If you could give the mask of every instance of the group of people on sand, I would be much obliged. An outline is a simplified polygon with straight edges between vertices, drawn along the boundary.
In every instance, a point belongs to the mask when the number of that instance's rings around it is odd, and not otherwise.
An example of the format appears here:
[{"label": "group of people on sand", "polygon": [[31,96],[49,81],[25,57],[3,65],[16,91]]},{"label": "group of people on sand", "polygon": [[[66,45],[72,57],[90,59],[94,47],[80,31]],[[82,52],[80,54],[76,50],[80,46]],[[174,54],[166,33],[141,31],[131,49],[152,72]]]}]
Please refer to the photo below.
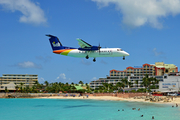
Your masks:
[{"label": "group of people on sand", "polygon": [[[73,96],[71,97],[76,97],[76,95],[74,94],[69,94],[71,95],[65,94],[64,97]],[[83,96],[84,99],[85,97],[85,96],[81,95],[83,94],[79,94],[78,97],[79,97]],[[86,94],[86,98],[90,97],[89,96],[88,94],[87,96]],[[59,95],[58,94],[58,96],[59,96]]]}]

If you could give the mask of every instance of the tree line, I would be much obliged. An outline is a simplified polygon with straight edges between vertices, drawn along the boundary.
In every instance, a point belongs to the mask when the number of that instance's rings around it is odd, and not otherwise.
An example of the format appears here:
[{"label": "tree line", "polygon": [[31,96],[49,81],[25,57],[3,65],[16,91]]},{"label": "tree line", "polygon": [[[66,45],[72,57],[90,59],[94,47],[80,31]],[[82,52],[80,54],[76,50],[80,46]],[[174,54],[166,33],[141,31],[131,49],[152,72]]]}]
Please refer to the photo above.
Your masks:
[{"label": "tree line", "polygon": [[[133,82],[127,80],[127,78],[124,78],[120,80],[122,81],[115,84],[115,85],[112,83],[102,83],[103,86],[100,86],[93,91],[96,93],[104,93],[111,92],[109,93],[116,92],[129,92],[127,91],[125,91],[125,87],[131,88],[134,87],[144,87],[145,88],[141,88],[136,91],[135,90],[128,91],[130,92],[150,92],[152,88],[153,89],[158,89],[159,87],[159,85],[156,85],[159,83],[159,79],[158,81],[157,79],[153,77],[148,77],[150,76],[146,75],[143,78],[141,84],[139,80],[135,80],[135,81],[133,84]],[[137,85],[134,86],[134,83]]]},{"label": "tree line", "polygon": [[[81,86],[85,86],[87,88],[85,89],[81,89],[77,90],[75,86],[77,86],[79,85],[72,82],[71,84],[67,83],[63,83],[59,82],[50,83],[47,81],[44,82],[44,84],[40,84],[37,80],[32,87],[26,86],[22,83],[20,83],[19,87],[17,84],[15,87],[17,92],[18,91],[24,93],[36,93],[40,92],[49,93],[60,93],[58,92],[67,93],[104,93],[121,92],[128,92],[124,90],[126,89],[124,88],[141,87],[139,86],[143,87],[142,86],[145,88],[141,88],[136,91],[134,90],[128,91],[131,92],[148,92],[152,90],[150,89],[157,89],[160,87],[157,85],[159,82],[160,81],[153,77],[148,77],[150,76],[146,75],[143,78],[141,84],[138,79],[133,83],[133,82],[127,80],[127,78],[120,79],[122,80],[114,85],[113,83],[102,83],[102,86],[98,86],[95,90],[90,88],[89,84],[87,83],[85,84],[81,81],[79,81],[79,84],[81,84]],[[135,82],[136,86],[134,86],[134,84]],[[5,90],[6,92],[8,91],[6,90]]]}]

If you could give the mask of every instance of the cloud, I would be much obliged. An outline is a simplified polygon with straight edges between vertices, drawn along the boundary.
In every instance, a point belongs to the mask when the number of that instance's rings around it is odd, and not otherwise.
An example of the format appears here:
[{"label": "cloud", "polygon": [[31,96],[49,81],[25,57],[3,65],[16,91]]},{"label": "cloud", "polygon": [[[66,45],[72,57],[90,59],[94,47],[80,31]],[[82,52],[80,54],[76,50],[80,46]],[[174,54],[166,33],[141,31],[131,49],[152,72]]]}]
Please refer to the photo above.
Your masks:
[{"label": "cloud", "polygon": [[40,77],[42,78],[38,78],[38,82],[43,84],[45,82],[44,78]]},{"label": "cloud", "polygon": [[98,78],[94,77],[90,80],[93,81],[98,80],[96,79]]},{"label": "cloud", "polygon": [[13,11],[11,12],[19,11],[23,14],[20,18],[19,21],[25,23],[29,23],[38,25],[41,24],[45,24],[47,21],[46,17],[45,19],[44,11],[38,6],[39,4],[38,2],[38,5],[34,3],[29,0],[0,0],[0,5],[2,5],[4,9],[9,10]]},{"label": "cloud", "polygon": [[70,78],[66,78],[66,77],[65,73],[61,73],[55,80],[55,82],[59,81],[60,82],[66,83],[66,82],[70,83],[71,81],[71,79]]},{"label": "cloud", "polygon": [[15,65],[16,66],[20,68],[34,68],[41,69],[43,67],[40,65],[38,65],[30,61],[24,61],[26,62],[21,62]]},{"label": "cloud", "polygon": [[66,77],[64,73],[62,73],[55,79],[60,79],[61,77],[64,81],[66,78]]},{"label": "cloud", "polygon": [[159,56],[163,54],[163,52],[157,52],[157,49],[155,48],[154,47],[153,52],[155,56]]},{"label": "cloud", "polygon": [[137,27],[144,26],[142,25],[148,24],[155,28],[159,28],[157,29],[163,28],[163,26],[161,22],[160,23],[160,18],[166,17],[170,15],[174,16],[180,13],[180,0],[92,0],[92,1],[97,3],[97,4],[100,8],[109,6],[110,4],[114,4],[116,8],[116,10],[122,13],[123,15],[122,23],[132,28]]}]

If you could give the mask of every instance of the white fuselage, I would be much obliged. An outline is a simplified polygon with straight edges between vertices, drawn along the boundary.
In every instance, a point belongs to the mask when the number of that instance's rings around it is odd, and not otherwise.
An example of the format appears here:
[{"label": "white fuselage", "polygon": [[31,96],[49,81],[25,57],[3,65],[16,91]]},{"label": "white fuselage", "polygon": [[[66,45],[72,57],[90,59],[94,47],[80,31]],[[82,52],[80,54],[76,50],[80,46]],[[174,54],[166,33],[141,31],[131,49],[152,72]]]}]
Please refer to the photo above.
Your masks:
[{"label": "white fuselage", "polygon": [[71,50],[67,55],[67,56],[76,57],[86,57],[88,55],[90,57],[96,58],[97,57],[122,57],[129,56],[129,54],[121,49],[119,48],[101,48],[100,50],[90,51],[83,51],[76,49]]}]

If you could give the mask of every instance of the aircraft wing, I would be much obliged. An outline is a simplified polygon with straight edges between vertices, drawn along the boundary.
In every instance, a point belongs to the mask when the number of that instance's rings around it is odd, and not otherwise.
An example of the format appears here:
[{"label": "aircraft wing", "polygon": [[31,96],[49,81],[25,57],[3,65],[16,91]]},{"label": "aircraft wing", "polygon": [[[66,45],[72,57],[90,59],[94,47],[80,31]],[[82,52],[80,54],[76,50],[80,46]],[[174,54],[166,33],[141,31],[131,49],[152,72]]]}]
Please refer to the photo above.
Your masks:
[{"label": "aircraft wing", "polygon": [[77,40],[79,45],[80,45],[81,48],[90,47],[91,47],[93,46],[89,44],[81,39],[78,38]]}]

